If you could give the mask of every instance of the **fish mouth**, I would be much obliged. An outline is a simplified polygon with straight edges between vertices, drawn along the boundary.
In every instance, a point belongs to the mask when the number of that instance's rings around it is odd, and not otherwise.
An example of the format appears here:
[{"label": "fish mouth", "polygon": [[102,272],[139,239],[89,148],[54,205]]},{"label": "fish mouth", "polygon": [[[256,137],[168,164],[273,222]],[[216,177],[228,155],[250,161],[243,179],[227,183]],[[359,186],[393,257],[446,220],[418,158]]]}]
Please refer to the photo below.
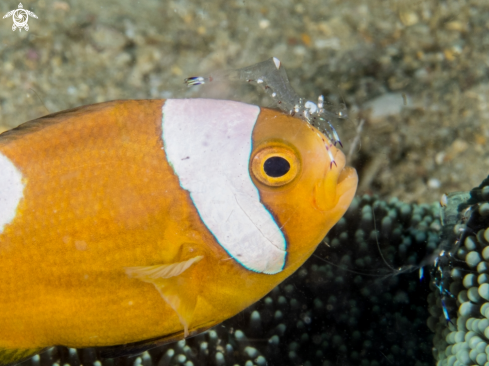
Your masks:
[{"label": "fish mouth", "polygon": [[316,184],[315,191],[315,199],[316,207],[322,211],[330,211],[332,210],[341,212],[341,216],[347,210],[356,192],[358,181],[358,176],[356,171],[354,168],[346,166],[346,160],[344,155],[340,150],[336,150],[335,159],[338,166],[327,167],[325,171],[323,179]]},{"label": "fish mouth", "polygon": [[345,212],[350,205],[352,200],[355,195],[358,184],[358,176],[356,171],[354,168],[347,166],[341,170],[337,180],[337,184],[336,195],[338,198],[336,208]]}]

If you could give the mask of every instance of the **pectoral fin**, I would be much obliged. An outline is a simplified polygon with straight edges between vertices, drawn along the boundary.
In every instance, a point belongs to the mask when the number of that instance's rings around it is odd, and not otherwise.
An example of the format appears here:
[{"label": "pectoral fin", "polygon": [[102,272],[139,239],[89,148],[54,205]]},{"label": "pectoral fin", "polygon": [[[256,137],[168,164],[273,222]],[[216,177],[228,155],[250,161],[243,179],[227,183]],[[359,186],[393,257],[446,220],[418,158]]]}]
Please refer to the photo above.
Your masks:
[{"label": "pectoral fin", "polygon": [[192,265],[202,260],[205,256],[199,255],[184,261],[169,264],[149,266],[131,267],[126,267],[125,269],[128,276],[154,285],[164,300],[175,310],[184,329],[184,335],[186,338],[189,334],[189,325],[193,316],[200,290],[198,277]]}]

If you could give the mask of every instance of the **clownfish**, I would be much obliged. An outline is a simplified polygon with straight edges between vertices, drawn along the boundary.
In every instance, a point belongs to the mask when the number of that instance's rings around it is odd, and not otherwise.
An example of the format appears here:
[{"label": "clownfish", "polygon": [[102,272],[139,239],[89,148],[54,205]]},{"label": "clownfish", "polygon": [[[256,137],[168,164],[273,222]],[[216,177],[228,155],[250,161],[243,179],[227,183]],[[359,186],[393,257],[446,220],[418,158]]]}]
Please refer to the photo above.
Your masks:
[{"label": "clownfish", "polygon": [[[159,344],[184,338],[206,330],[236,314],[261,298],[301,266],[350,205],[356,190],[358,178],[355,169],[346,167],[344,154],[333,146],[325,149],[325,136],[307,122],[274,110],[232,101],[204,99],[168,99],[115,101],[81,107],[49,115],[26,123],[0,136],[0,365],[15,363],[54,345],[62,345],[75,348]],[[337,165],[331,166],[330,152]]]}]

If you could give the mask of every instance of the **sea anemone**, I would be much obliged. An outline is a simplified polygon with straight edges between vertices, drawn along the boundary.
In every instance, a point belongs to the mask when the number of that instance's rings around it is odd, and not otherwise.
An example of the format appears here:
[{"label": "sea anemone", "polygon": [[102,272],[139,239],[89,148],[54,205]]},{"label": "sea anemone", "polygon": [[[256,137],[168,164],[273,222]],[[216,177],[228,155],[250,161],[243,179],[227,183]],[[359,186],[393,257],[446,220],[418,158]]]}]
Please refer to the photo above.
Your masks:
[{"label": "sea anemone", "polygon": [[[419,279],[418,271],[425,258],[432,258],[438,247],[441,228],[438,205],[404,204],[393,198],[388,202],[367,195],[355,199],[347,213],[319,246],[314,255],[292,276],[276,288],[263,299],[239,314],[204,334],[172,344],[164,345],[139,355],[108,359],[100,358],[104,350],[92,349],[75,350],[57,346],[28,361],[33,366],[70,365],[74,366],[131,365],[139,366],[196,365],[314,365],[371,366],[378,365],[419,366],[432,364],[432,335],[426,324],[429,314],[426,302],[430,283],[428,278]],[[435,305],[437,317],[442,307]],[[444,321],[440,324],[447,329]]]}]

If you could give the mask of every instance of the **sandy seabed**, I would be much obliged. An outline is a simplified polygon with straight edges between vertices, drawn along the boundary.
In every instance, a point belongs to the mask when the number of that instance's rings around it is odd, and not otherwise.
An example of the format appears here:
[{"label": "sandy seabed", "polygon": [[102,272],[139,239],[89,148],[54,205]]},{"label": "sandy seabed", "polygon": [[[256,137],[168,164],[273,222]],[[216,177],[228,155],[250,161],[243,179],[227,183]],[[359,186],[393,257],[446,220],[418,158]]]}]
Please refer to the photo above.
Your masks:
[{"label": "sandy seabed", "polygon": [[[122,98],[164,98],[188,96],[183,80],[187,76],[204,74],[209,71],[247,66],[274,56],[281,60],[295,89],[303,96],[314,100],[321,93],[332,103],[346,102],[351,119],[337,124],[348,154],[360,121],[364,121],[359,143],[350,157],[350,162],[360,173],[359,193],[375,193],[383,197],[397,197],[404,202],[433,202],[444,192],[467,190],[479,184],[489,171],[489,153],[486,146],[489,136],[489,2],[485,0],[459,1],[384,1],[378,0],[348,1],[221,1],[74,1],[27,0],[22,4],[39,18],[29,17],[29,31],[12,31],[12,18],[0,19],[0,131],[49,113],[82,105]],[[221,91],[221,97],[244,99],[240,85]],[[0,2],[1,15],[18,7],[17,1],[9,0]],[[262,100],[263,105],[272,105],[270,101]]]}]

